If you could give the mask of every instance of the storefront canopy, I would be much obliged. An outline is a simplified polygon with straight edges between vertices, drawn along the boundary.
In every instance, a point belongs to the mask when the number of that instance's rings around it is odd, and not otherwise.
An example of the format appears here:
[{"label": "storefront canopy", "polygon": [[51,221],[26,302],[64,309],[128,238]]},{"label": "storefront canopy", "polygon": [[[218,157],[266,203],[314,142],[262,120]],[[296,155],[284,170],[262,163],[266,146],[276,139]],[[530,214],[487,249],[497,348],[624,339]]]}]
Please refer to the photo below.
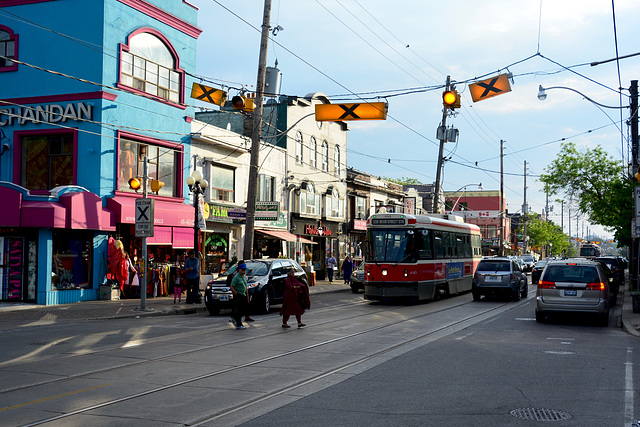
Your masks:
[{"label": "storefront canopy", "polygon": [[[274,230],[256,229],[258,232],[278,238],[286,241],[290,241],[295,242],[299,238],[293,234],[283,230]],[[317,244],[317,243],[307,239],[300,237],[300,241],[303,243],[312,244]]]}]

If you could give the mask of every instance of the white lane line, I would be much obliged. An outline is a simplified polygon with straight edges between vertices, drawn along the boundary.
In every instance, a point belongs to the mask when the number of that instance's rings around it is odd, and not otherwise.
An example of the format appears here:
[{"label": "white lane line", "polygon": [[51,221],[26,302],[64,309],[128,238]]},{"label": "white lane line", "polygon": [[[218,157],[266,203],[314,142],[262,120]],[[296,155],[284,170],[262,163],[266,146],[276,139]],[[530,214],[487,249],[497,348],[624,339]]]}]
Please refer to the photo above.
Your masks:
[{"label": "white lane line", "polygon": [[627,426],[631,425],[634,421],[634,395],[633,374],[633,370],[632,355],[633,351],[631,347],[627,347],[627,360],[625,364],[625,424],[623,425]]}]

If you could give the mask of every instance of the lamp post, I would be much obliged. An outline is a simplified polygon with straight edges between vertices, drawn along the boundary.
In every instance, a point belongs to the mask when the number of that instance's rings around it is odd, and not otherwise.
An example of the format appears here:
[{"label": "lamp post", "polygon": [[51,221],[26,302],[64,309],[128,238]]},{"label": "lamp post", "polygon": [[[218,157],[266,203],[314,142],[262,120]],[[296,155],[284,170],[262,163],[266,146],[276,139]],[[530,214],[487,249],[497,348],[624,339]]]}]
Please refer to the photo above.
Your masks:
[{"label": "lamp post", "polygon": [[200,230],[199,211],[200,196],[208,186],[208,182],[203,177],[202,173],[195,169],[186,180],[188,186],[193,195],[193,204],[195,213],[194,222],[194,248],[197,257],[200,253],[199,248],[199,234]]}]

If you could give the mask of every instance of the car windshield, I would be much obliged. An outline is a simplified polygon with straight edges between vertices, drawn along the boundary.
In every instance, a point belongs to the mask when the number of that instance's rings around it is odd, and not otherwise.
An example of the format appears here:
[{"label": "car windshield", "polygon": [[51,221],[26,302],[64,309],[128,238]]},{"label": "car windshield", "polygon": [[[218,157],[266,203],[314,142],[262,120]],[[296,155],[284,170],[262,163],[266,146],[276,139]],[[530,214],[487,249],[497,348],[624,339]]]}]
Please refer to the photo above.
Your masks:
[{"label": "car windshield", "polygon": [[485,272],[492,271],[499,271],[510,272],[510,261],[484,261],[480,262],[478,266],[477,271],[481,271]]},{"label": "car windshield", "polygon": [[[269,264],[262,262],[246,262],[247,268],[247,276],[264,276],[268,274],[269,268]],[[233,274],[237,269],[238,263],[230,268],[225,272],[225,275],[229,275]]]},{"label": "car windshield", "polygon": [[519,258],[526,262],[533,262],[534,260],[533,256],[529,255],[524,255],[526,256],[522,256]]},{"label": "car windshield", "polygon": [[545,276],[543,280],[553,282],[565,282],[588,283],[600,282],[596,268],[592,266],[566,265],[552,265],[547,266]]}]

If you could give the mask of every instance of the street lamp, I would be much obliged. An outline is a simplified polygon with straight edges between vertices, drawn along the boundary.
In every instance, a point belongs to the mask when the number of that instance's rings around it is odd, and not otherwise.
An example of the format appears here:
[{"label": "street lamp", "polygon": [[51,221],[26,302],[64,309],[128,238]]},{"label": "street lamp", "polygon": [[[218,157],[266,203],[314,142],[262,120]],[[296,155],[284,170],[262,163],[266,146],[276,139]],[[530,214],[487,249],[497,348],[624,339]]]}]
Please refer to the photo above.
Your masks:
[{"label": "street lamp", "polygon": [[[454,193],[455,193],[462,190],[463,189],[464,189],[466,193],[466,187],[469,186],[476,185],[478,186],[478,190],[483,190],[482,182],[478,184],[467,184],[459,188],[458,190],[454,191]],[[458,198],[452,207],[451,212],[453,212],[458,203],[460,199],[464,194],[464,191]]]},{"label": "street lamp", "polygon": [[546,90],[557,89],[564,89],[575,92],[582,96],[589,101],[596,105],[606,108],[616,109],[620,109],[627,108],[627,106],[608,106],[597,102],[580,92],[574,89],[569,87],[559,86],[544,88],[539,84],[539,91],[537,96],[539,100],[544,101],[547,97]]},{"label": "street lamp", "polygon": [[190,190],[193,194],[193,204],[195,213],[194,222],[194,249],[197,257],[199,253],[199,234],[200,230],[199,213],[199,207],[200,197],[208,186],[208,182],[203,177],[202,173],[195,169],[186,180]]}]

